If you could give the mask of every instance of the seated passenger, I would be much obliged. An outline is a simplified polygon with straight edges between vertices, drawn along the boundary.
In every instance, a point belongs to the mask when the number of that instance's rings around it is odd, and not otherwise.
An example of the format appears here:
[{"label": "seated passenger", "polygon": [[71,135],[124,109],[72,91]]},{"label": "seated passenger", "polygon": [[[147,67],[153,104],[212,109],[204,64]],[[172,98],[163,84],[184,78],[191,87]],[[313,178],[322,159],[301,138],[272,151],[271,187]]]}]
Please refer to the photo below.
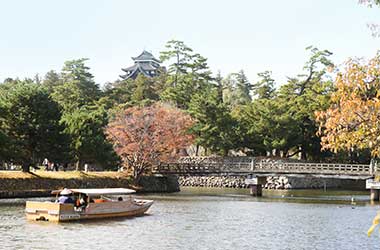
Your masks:
[{"label": "seated passenger", "polygon": [[72,192],[72,191],[66,188],[64,188],[60,193],[60,197],[58,199],[58,203],[65,204],[74,204],[74,201],[72,197],[71,198]]},{"label": "seated passenger", "polygon": [[79,207],[86,207],[88,203],[88,197],[87,195],[83,195],[79,201]]}]

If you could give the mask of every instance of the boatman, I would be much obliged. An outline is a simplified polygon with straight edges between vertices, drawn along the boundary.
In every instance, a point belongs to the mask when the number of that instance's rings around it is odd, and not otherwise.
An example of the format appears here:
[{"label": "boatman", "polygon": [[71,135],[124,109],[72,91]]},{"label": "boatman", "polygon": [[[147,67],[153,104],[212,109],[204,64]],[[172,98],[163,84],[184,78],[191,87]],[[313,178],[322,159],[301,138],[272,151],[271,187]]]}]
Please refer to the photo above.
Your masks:
[{"label": "boatman", "polygon": [[69,203],[74,204],[74,201],[72,197],[71,198],[72,192],[70,189],[64,188],[60,193],[60,197],[58,199],[58,203],[63,203],[61,204]]}]

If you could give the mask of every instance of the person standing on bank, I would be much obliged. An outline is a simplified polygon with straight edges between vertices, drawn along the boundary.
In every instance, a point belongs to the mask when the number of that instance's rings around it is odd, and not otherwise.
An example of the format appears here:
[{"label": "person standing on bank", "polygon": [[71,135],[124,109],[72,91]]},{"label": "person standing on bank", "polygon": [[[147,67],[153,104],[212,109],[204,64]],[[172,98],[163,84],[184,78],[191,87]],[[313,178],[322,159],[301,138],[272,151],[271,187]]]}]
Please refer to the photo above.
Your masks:
[{"label": "person standing on bank", "polygon": [[45,158],[42,163],[42,164],[45,168],[46,172],[48,169],[49,162],[47,158]]}]

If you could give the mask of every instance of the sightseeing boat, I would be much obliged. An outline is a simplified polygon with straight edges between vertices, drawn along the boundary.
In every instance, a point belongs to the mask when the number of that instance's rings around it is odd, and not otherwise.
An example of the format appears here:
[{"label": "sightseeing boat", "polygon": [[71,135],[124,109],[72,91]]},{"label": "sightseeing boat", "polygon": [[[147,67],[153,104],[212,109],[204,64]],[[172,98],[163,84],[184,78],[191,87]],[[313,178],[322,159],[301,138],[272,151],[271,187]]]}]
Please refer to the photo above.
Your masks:
[{"label": "sightseeing boat", "polygon": [[[94,219],[116,217],[138,216],[144,214],[154,202],[151,200],[146,200],[136,199],[131,195],[136,192],[132,189],[120,188],[108,188],[106,189],[68,189],[51,191],[57,196],[55,201],[47,201],[43,202],[33,201],[27,201],[25,210],[27,219],[37,221],[41,220],[46,221],[58,222],[71,221],[87,219]],[[59,195],[65,195],[70,198],[70,203],[61,203]]]}]

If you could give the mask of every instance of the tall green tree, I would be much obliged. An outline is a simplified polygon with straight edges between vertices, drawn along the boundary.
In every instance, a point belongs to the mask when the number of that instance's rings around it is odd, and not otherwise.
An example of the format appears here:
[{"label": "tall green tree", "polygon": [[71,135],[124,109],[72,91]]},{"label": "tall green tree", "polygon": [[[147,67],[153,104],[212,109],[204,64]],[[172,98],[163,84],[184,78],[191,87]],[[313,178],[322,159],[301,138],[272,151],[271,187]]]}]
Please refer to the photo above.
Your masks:
[{"label": "tall green tree", "polygon": [[135,81],[132,79],[129,79],[125,80],[118,80],[114,82],[106,83],[106,84],[103,91],[103,96],[99,101],[99,102],[104,104],[106,108],[106,109],[123,108],[131,106],[131,101],[134,90],[135,92],[136,86]]},{"label": "tall green tree", "polygon": [[217,89],[211,87],[202,92],[194,95],[189,105],[189,113],[197,120],[191,130],[196,136],[196,144],[212,151],[226,156],[230,150],[236,148],[238,135],[238,125],[235,119],[231,116],[231,112],[227,105],[221,103],[218,97]]},{"label": "tall green tree", "polygon": [[92,104],[100,98],[101,92],[98,85],[94,81],[94,77],[89,71],[90,68],[85,65],[85,62],[89,59],[81,58],[83,59],[73,60],[65,62],[64,66],[61,73],[63,84],[56,87],[53,92],[52,95],[55,101],[58,102],[65,112],[70,112],[79,107],[86,105]]},{"label": "tall green tree", "polygon": [[274,82],[269,72],[260,73],[261,80],[253,85],[253,93],[256,97],[251,104],[239,107],[235,109],[234,115],[239,122],[243,136],[241,138],[242,146],[252,149],[255,154],[274,154],[279,155],[280,151],[285,156],[290,156],[301,153],[303,159],[317,159],[322,157],[320,150],[320,139],[316,136],[317,126],[314,113],[318,110],[323,110],[327,108],[332,87],[331,81],[326,76],[326,71],[328,67],[332,67],[332,63],[329,59],[331,52],[324,50],[319,50],[313,47],[306,48],[312,53],[304,68],[305,73],[292,78],[277,91],[273,88]]},{"label": "tall green tree", "polygon": [[248,80],[243,70],[238,73],[232,73],[228,75],[222,82],[223,88],[223,98],[226,104],[233,108],[239,105],[244,105],[248,104],[252,101],[251,92],[252,86]]},{"label": "tall green tree", "polygon": [[171,63],[170,64],[167,72],[174,76],[172,80],[173,87],[177,85],[179,76],[188,72],[188,66],[191,60],[193,50],[189,47],[182,41],[174,40],[169,40],[165,46],[166,50],[161,52],[160,53],[160,60],[163,62],[167,61]]},{"label": "tall green tree", "polygon": [[4,139],[6,137],[8,149],[6,153],[6,160],[11,161],[22,165],[24,171],[29,171],[29,166],[41,163],[44,157],[56,162],[61,162],[69,157],[69,141],[67,137],[63,132],[64,128],[59,122],[61,115],[58,105],[51,99],[47,90],[42,86],[30,80],[23,81],[16,81],[1,85],[0,92],[0,110],[2,110],[0,117],[0,125]]},{"label": "tall green tree", "polygon": [[162,92],[160,96],[162,100],[172,102],[178,107],[187,109],[191,99],[191,97],[197,93],[202,92],[207,86],[211,84],[212,77],[207,63],[207,59],[197,53],[194,53],[193,50],[186,45],[181,41],[172,40],[168,42],[166,46],[167,50],[160,53],[161,61],[170,63],[168,73],[167,84],[166,89]]},{"label": "tall green tree", "polygon": [[49,93],[52,93],[55,87],[62,85],[62,79],[60,75],[61,74],[59,74],[53,70],[47,72],[42,81],[42,85],[46,87]]},{"label": "tall green tree", "polygon": [[219,103],[223,103],[224,102],[223,97],[224,88],[223,83],[223,78],[220,71],[218,71],[217,76],[215,78],[215,84],[217,89],[217,93],[218,101]]},{"label": "tall green tree", "polygon": [[252,85],[253,94],[256,98],[261,99],[270,99],[274,97],[275,93],[275,81],[272,77],[271,75],[271,71],[263,71],[265,72],[258,73],[260,80],[256,82],[256,83]]},{"label": "tall green tree", "polygon": [[236,90],[237,104],[247,104],[251,102],[252,101],[251,92],[252,87],[245,74],[243,70],[242,70],[238,72],[236,75]]},{"label": "tall green tree", "polygon": [[293,142],[296,137],[295,128],[295,124],[292,119],[292,118],[286,111],[285,107],[280,104],[277,99],[270,99],[263,98],[259,99],[256,99],[250,104],[242,106],[234,111],[234,116],[238,120],[240,128],[242,132],[241,141],[241,147],[250,149],[254,155],[279,155],[281,151],[285,156],[293,146]]},{"label": "tall green tree", "polygon": [[105,168],[116,168],[119,162],[119,158],[113,150],[112,146],[105,137],[104,129],[108,123],[107,112],[101,107],[84,105],[69,113],[64,113],[61,121],[65,126],[65,131],[71,138],[71,146],[74,152],[75,159],[77,162],[77,170],[80,170],[84,163],[93,163],[100,164]]},{"label": "tall green tree", "polygon": [[[85,65],[86,59],[77,59],[79,60],[66,61],[61,73],[63,84],[54,88],[52,96],[56,102],[60,105],[63,114],[60,121],[65,127],[65,132],[71,137],[71,146],[76,164],[76,169],[80,170],[85,162],[92,163],[105,164],[104,159],[116,159],[111,146],[106,139],[103,129],[109,120],[105,111],[104,104],[100,102],[101,92],[97,84],[94,82],[93,75],[89,72],[90,68]],[[111,165],[117,164],[115,160],[112,164]]]},{"label": "tall green tree", "polygon": [[155,87],[155,78],[151,78],[145,77],[146,76],[140,74],[134,81],[135,83],[136,88],[134,90],[132,94],[131,100],[133,104],[149,105],[150,104],[154,102],[159,100],[159,97],[154,87]]},{"label": "tall green tree", "polygon": [[293,145],[301,154],[303,159],[314,159],[320,157],[321,153],[320,138],[316,136],[317,127],[315,116],[315,111],[328,109],[330,96],[333,89],[331,80],[326,77],[327,69],[334,66],[329,58],[332,53],[326,50],[320,50],[314,47],[308,47],[307,49],[311,54],[310,58],[306,63],[304,67],[305,73],[289,79],[288,83],[282,86],[279,90],[278,102],[293,120],[292,122],[298,125],[291,131],[298,135],[296,140],[293,140]]}]

